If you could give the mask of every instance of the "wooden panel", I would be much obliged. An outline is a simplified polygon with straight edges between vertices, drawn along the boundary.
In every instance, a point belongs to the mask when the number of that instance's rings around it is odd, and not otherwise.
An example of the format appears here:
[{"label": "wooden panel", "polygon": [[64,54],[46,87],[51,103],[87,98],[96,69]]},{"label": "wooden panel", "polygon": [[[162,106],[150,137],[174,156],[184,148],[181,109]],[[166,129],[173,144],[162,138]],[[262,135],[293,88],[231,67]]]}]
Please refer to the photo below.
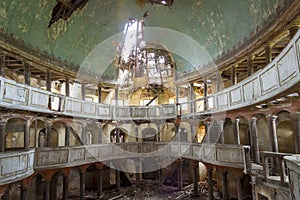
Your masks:
[{"label": "wooden panel", "polygon": [[206,161],[207,160],[215,161],[215,156],[216,158],[215,153],[215,148],[212,146],[203,146],[203,157]]},{"label": "wooden panel", "polygon": [[69,162],[73,162],[86,160],[85,159],[86,152],[85,150],[87,149],[83,148],[77,148],[75,149],[71,149],[69,155]]},{"label": "wooden panel", "polygon": [[98,115],[101,116],[110,116],[111,114],[111,110],[109,106],[99,105],[98,108]]},{"label": "wooden panel", "polygon": [[261,85],[262,94],[266,94],[276,89],[277,89],[278,85],[278,78],[277,71],[275,65],[272,66],[272,67],[265,72],[260,75]]},{"label": "wooden panel", "polygon": [[162,109],[163,116],[160,117],[165,117],[176,116],[176,109],[175,105],[164,105],[163,104]]},{"label": "wooden panel", "polygon": [[243,93],[244,101],[253,101],[254,99],[259,97],[260,95],[261,97],[259,82],[257,78],[256,78],[252,80],[243,85]]},{"label": "wooden panel", "polygon": [[52,151],[50,150],[37,151],[36,164],[38,166],[43,166],[59,164],[64,164],[68,163],[68,152],[70,152],[66,149],[61,149],[57,150]]},{"label": "wooden panel", "polygon": [[10,101],[15,101],[25,103],[27,103],[28,95],[28,89],[26,88],[11,84],[6,82],[4,85],[5,85],[4,90],[4,99]]},{"label": "wooden panel", "polygon": [[83,104],[79,101],[78,101],[71,99],[67,98],[66,105],[66,111],[69,112],[81,113],[82,105]]},{"label": "wooden panel", "polygon": [[32,95],[31,98],[31,105],[41,107],[46,109],[48,108],[49,100],[49,95],[44,93],[42,93],[38,91],[32,91],[31,94]]},{"label": "wooden panel", "polygon": [[228,106],[228,93],[223,93],[218,95],[217,96],[217,100],[218,108],[222,108]]},{"label": "wooden panel", "polygon": [[297,75],[298,70],[297,61],[295,53],[294,48],[290,48],[286,53],[278,62],[278,68],[280,84],[283,85],[292,79]]},{"label": "wooden panel", "polygon": [[230,104],[233,105],[237,104],[242,102],[242,98],[241,87],[238,87],[230,91]]},{"label": "wooden panel", "polygon": [[243,163],[243,156],[242,149],[233,148],[223,147],[218,147],[216,148],[217,156],[217,161],[222,162],[228,163],[229,162],[238,164],[239,163]]},{"label": "wooden panel", "polygon": [[96,114],[96,105],[94,104],[89,103],[85,102],[83,105],[83,111],[85,114],[89,114],[94,115]]}]

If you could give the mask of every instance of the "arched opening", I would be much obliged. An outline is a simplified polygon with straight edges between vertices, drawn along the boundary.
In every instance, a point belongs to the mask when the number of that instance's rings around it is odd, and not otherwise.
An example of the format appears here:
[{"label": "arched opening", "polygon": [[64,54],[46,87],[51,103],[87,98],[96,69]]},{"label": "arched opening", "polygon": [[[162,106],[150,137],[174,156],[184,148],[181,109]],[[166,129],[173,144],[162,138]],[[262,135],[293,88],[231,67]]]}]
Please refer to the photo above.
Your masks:
[{"label": "arched opening", "polygon": [[143,141],[146,142],[156,141],[156,136],[157,134],[155,129],[153,128],[146,128],[142,130],[142,133]]},{"label": "arched opening", "polygon": [[181,142],[188,142],[188,133],[186,128],[184,128],[180,127],[178,130],[179,137]]},{"label": "arched opening", "polygon": [[24,124],[25,123],[24,119],[17,118],[13,118],[8,120],[5,129],[6,133],[5,144],[5,148],[8,149],[17,149],[24,148],[25,131]]},{"label": "arched opening", "polygon": [[[126,134],[125,133],[122,129],[118,128],[113,129],[110,133],[110,142],[113,143],[119,142],[120,143],[125,142],[125,138]],[[119,136],[118,138],[117,140],[117,136]]]},{"label": "arched opening", "polygon": [[239,117],[240,120],[239,125],[240,142],[240,144],[245,145],[250,145],[250,135],[249,124],[248,120],[244,117]]}]

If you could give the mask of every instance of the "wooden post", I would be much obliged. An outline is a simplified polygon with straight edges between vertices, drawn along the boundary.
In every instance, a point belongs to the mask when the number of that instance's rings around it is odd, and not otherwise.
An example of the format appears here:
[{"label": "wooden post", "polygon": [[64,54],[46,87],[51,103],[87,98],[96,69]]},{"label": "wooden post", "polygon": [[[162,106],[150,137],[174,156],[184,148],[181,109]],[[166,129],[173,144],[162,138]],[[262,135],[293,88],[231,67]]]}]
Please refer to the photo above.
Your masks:
[{"label": "wooden post", "polygon": [[30,148],[30,123],[29,121],[25,121],[24,124],[24,150],[29,150]]},{"label": "wooden post", "polygon": [[213,200],[213,181],[212,177],[213,167],[209,165],[207,166],[208,180],[207,178],[208,184],[208,194],[209,200]]},{"label": "wooden post", "polygon": [[300,154],[300,113],[297,113],[293,115],[294,125],[294,138],[295,152],[296,154]]},{"label": "wooden post", "polygon": [[71,96],[70,95],[70,82],[69,77],[65,77],[65,92],[67,97]]},{"label": "wooden post", "polygon": [[221,173],[222,177],[222,186],[223,200],[227,200],[228,198],[228,193],[227,180],[227,176],[228,172],[227,170],[223,170]]},{"label": "wooden post", "polygon": [[70,131],[71,127],[70,124],[65,124],[65,146],[70,146],[70,133],[71,129]]},{"label": "wooden post", "polygon": [[86,89],[85,86],[86,86],[85,81],[82,81],[81,86],[81,90],[82,100],[85,100]]},{"label": "wooden post", "polygon": [[0,76],[5,77],[6,75],[6,60],[5,62],[6,56],[4,55],[3,54],[0,58]]},{"label": "wooden post", "polygon": [[193,196],[195,197],[199,197],[198,183],[199,175],[199,165],[198,161],[193,161]]},{"label": "wooden post", "polygon": [[247,69],[248,76],[251,76],[254,72],[253,64],[254,56],[253,55],[249,55],[247,59],[248,71]]},{"label": "wooden post", "polygon": [[51,92],[51,83],[52,85],[51,72],[49,71],[47,71],[46,76],[46,90]]},{"label": "wooden post", "polygon": [[30,85],[30,68],[29,64],[25,63],[24,64],[24,81],[26,85]]},{"label": "wooden post", "polygon": [[233,124],[233,132],[235,144],[240,145],[240,140],[239,125],[240,119],[235,119],[234,123]]},{"label": "wooden post", "polygon": [[68,194],[69,180],[69,175],[67,174],[63,176],[63,200],[68,200]]},{"label": "wooden post", "polygon": [[0,152],[4,152],[5,150],[6,133],[6,128],[5,130],[6,124],[8,122],[4,121],[0,121]]},{"label": "wooden post", "polygon": [[272,62],[272,44],[268,44],[265,48],[265,65],[270,64],[268,63]]},{"label": "wooden post", "polygon": [[179,190],[182,190],[183,186],[182,173],[182,159],[179,159],[175,162],[177,162],[177,166],[178,182],[177,186]]},{"label": "wooden post", "polygon": [[101,103],[102,94],[102,90],[101,86],[98,85],[98,103]]},{"label": "wooden post", "polygon": [[102,183],[103,179],[103,176],[102,171],[103,171],[101,167],[98,169],[98,179],[97,186],[98,196],[100,197],[102,195],[103,191],[103,181]]},{"label": "wooden post", "polygon": [[231,68],[231,81],[232,85],[235,85],[237,82],[237,78],[236,69],[237,65],[232,65]]}]

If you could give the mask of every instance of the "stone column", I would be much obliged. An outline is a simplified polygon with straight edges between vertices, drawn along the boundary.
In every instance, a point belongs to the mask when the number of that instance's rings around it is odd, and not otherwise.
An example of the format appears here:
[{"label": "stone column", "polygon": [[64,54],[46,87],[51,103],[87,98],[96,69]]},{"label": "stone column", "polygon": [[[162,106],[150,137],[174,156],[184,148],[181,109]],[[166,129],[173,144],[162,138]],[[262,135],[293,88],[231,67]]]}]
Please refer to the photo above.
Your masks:
[{"label": "stone column", "polygon": [[57,198],[57,177],[53,177],[50,183],[50,200],[56,200]]},{"label": "stone column", "polygon": [[65,146],[70,146],[70,131],[71,127],[70,124],[65,124]]},{"label": "stone column", "polygon": [[231,84],[234,85],[237,83],[237,79],[236,68],[238,65],[232,65],[231,68]]},{"label": "stone column", "polygon": [[30,68],[29,64],[25,63],[24,64],[24,82],[26,85],[30,85]]},{"label": "stone column", "polygon": [[253,61],[255,57],[253,56],[255,55],[249,55],[247,58],[247,65],[248,69],[247,70],[248,76],[251,76],[254,72]]},{"label": "stone column", "polygon": [[219,123],[220,132],[221,140],[221,144],[225,144],[224,128],[224,120],[219,120],[218,125]]},{"label": "stone column", "polygon": [[29,150],[30,148],[30,123],[29,121],[25,121],[24,124],[24,148],[25,150]]},{"label": "stone column", "polygon": [[98,95],[98,103],[101,103],[102,99],[101,101],[102,95],[102,90],[101,86],[98,86],[98,91],[97,89]]},{"label": "stone column", "polygon": [[182,173],[182,159],[179,159],[176,161],[177,165],[177,172],[178,176],[177,180],[178,182],[177,186],[179,190],[182,190],[183,186]]},{"label": "stone column", "polygon": [[50,185],[51,179],[46,179],[44,183],[44,187],[43,200],[50,200]]},{"label": "stone column", "polygon": [[116,169],[115,171],[116,173],[115,177],[116,179],[116,190],[115,188],[116,192],[119,192],[120,190],[120,171]]},{"label": "stone column", "polygon": [[235,144],[241,145],[240,144],[240,140],[239,125],[240,119],[235,119],[235,121],[233,123],[233,132]]},{"label": "stone column", "polygon": [[86,89],[85,86],[86,86],[85,81],[82,81],[81,86],[81,92],[82,100],[85,100]]},{"label": "stone column", "polygon": [[135,160],[136,174],[135,172],[136,180],[136,186],[139,187],[140,187],[141,181],[140,166],[141,164],[139,159],[137,159]]},{"label": "stone column", "polygon": [[69,174],[65,174],[64,176],[63,174],[63,200],[67,200],[68,199],[68,195],[69,181]]},{"label": "stone column", "polygon": [[158,166],[158,170],[157,171],[158,175],[157,179],[158,177],[158,186],[162,186],[162,160],[158,160],[157,162]]},{"label": "stone column", "polygon": [[46,73],[46,90],[51,92],[51,84],[52,82],[51,77],[51,73],[52,72],[48,71]]},{"label": "stone column", "polygon": [[199,165],[198,161],[193,161],[193,196],[195,197],[199,197],[199,195],[200,197],[198,188],[199,172]]},{"label": "stone column", "polygon": [[252,149],[251,147],[252,152],[253,160],[255,163],[260,163],[259,147],[257,131],[257,122],[256,124],[257,119],[256,117],[252,117],[250,124],[250,133],[251,145]]},{"label": "stone column", "polygon": [[6,134],[6,129],[5,131],[6,123],[8,122],[4,121],[0,121],[0,152],[4,152],[5,150]]},{"label": "stone column", "polygon": [[208,179],[207,178],[208,184],[208,194],[209,200],[213,200],[213,181],[212,177],[213,167],[211,165],[207,165],[207,169]]},{"label": "stone column", "polygon": [[239,176],[236,180],[237,184],[237,190],[238,200],[243,200],[243,190],[242,181],[240,177]]},{"label": "stone column", "polygon": [[98,179],[97,184],[97,192],[99,197],[102,195],[103,191],[103,181],[102,183],[103,178],[103,174],[102,173],[103,169],[101,168],[102,167],[98,168],[98,177],[97,181]]},{"label": "stone column", "polygon": [[85,184],[86,174],[86,170],[84,169],[80,169],[80,200],[84,200],[85,198]]},{"label": "stone column", "polygon": [[227,177],[228,171],[227,170],[223,170],[221,171],[222,179],[222,188],[223,200],[227,200],[228,198],[228,192],[227,181]]},{"label": "stone column", "polygon": [[28,198],[27,193],[28,195],[28,185],[26,184],[21,184],[21,200],[27,200]]},{"label": "stone column", "polygon": [[68,98],[70,95],[70,82],[69,77],[65,77],[65,93]]},{"label": "stone column", "polygon": [[116,134],[116,143],[120,143],[120,132],[118,127],[115,128]]},{"label": "stone column", "polygon": [[265,48],[265,63],[266,65],[270,63],[271,61],[272,63],[272,44],[268,44]]},{"label": "stone column", "polygon": [[268,115],[267,117],[268,121],[269,135],[270,136],[271,150],[273,152],[278,152],[278,142],[277,135],[276,122],[277,116],[272,115]]},{"label": "stone column", "polygon": [[195,120],[192,120],[189,122],[191,134],[191,141],[192,143],[196,143],[197,139],[196,136],[197,138],[195,128],[196,125]]}]

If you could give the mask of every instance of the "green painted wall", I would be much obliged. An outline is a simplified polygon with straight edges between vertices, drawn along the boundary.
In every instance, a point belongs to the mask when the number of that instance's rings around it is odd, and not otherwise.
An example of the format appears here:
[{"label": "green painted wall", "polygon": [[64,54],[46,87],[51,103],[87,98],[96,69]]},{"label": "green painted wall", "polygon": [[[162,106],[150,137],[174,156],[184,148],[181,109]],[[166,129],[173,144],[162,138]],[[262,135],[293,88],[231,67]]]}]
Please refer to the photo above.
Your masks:
[{"label": "green painted wall", "polygon": [[[156,27],[165,28],[180,32],[198,42],[211,57],[214,58],[230,49],[241,41],[264,22],[270,19],[270,15],[276,11],[279,6],[283,6],[284,0],[176,0],[172,8],[148,4],[141,5],[134,0],[90,0],[87,5],[83,10],[75,12],[68,21],[60,21],[52,25],[50,29],[47,28],[51,15],[52,9],[56,5],[56,0],[0,0],[0,28],[7,34],[12,34],[18,39],[22,40],[27,44],[31,44],[33,47],[46,52],[76,65],[80,65],[92,49],[110,37],[121,32],[128,18],[142,18],[143,13],[149,11],[149,16],[144,19],[146,27]],[[189,47],[179,43],[180,41],[175,40],[172,42],[180,44],[185,52],[190,52]],[[90,70],[96,71],[103,67],[100,62],[98,66],[90,66]],[[194,66],[185,66],[178,71],[188,71]],[[105,71],[105,68],[99,71]]]}]

